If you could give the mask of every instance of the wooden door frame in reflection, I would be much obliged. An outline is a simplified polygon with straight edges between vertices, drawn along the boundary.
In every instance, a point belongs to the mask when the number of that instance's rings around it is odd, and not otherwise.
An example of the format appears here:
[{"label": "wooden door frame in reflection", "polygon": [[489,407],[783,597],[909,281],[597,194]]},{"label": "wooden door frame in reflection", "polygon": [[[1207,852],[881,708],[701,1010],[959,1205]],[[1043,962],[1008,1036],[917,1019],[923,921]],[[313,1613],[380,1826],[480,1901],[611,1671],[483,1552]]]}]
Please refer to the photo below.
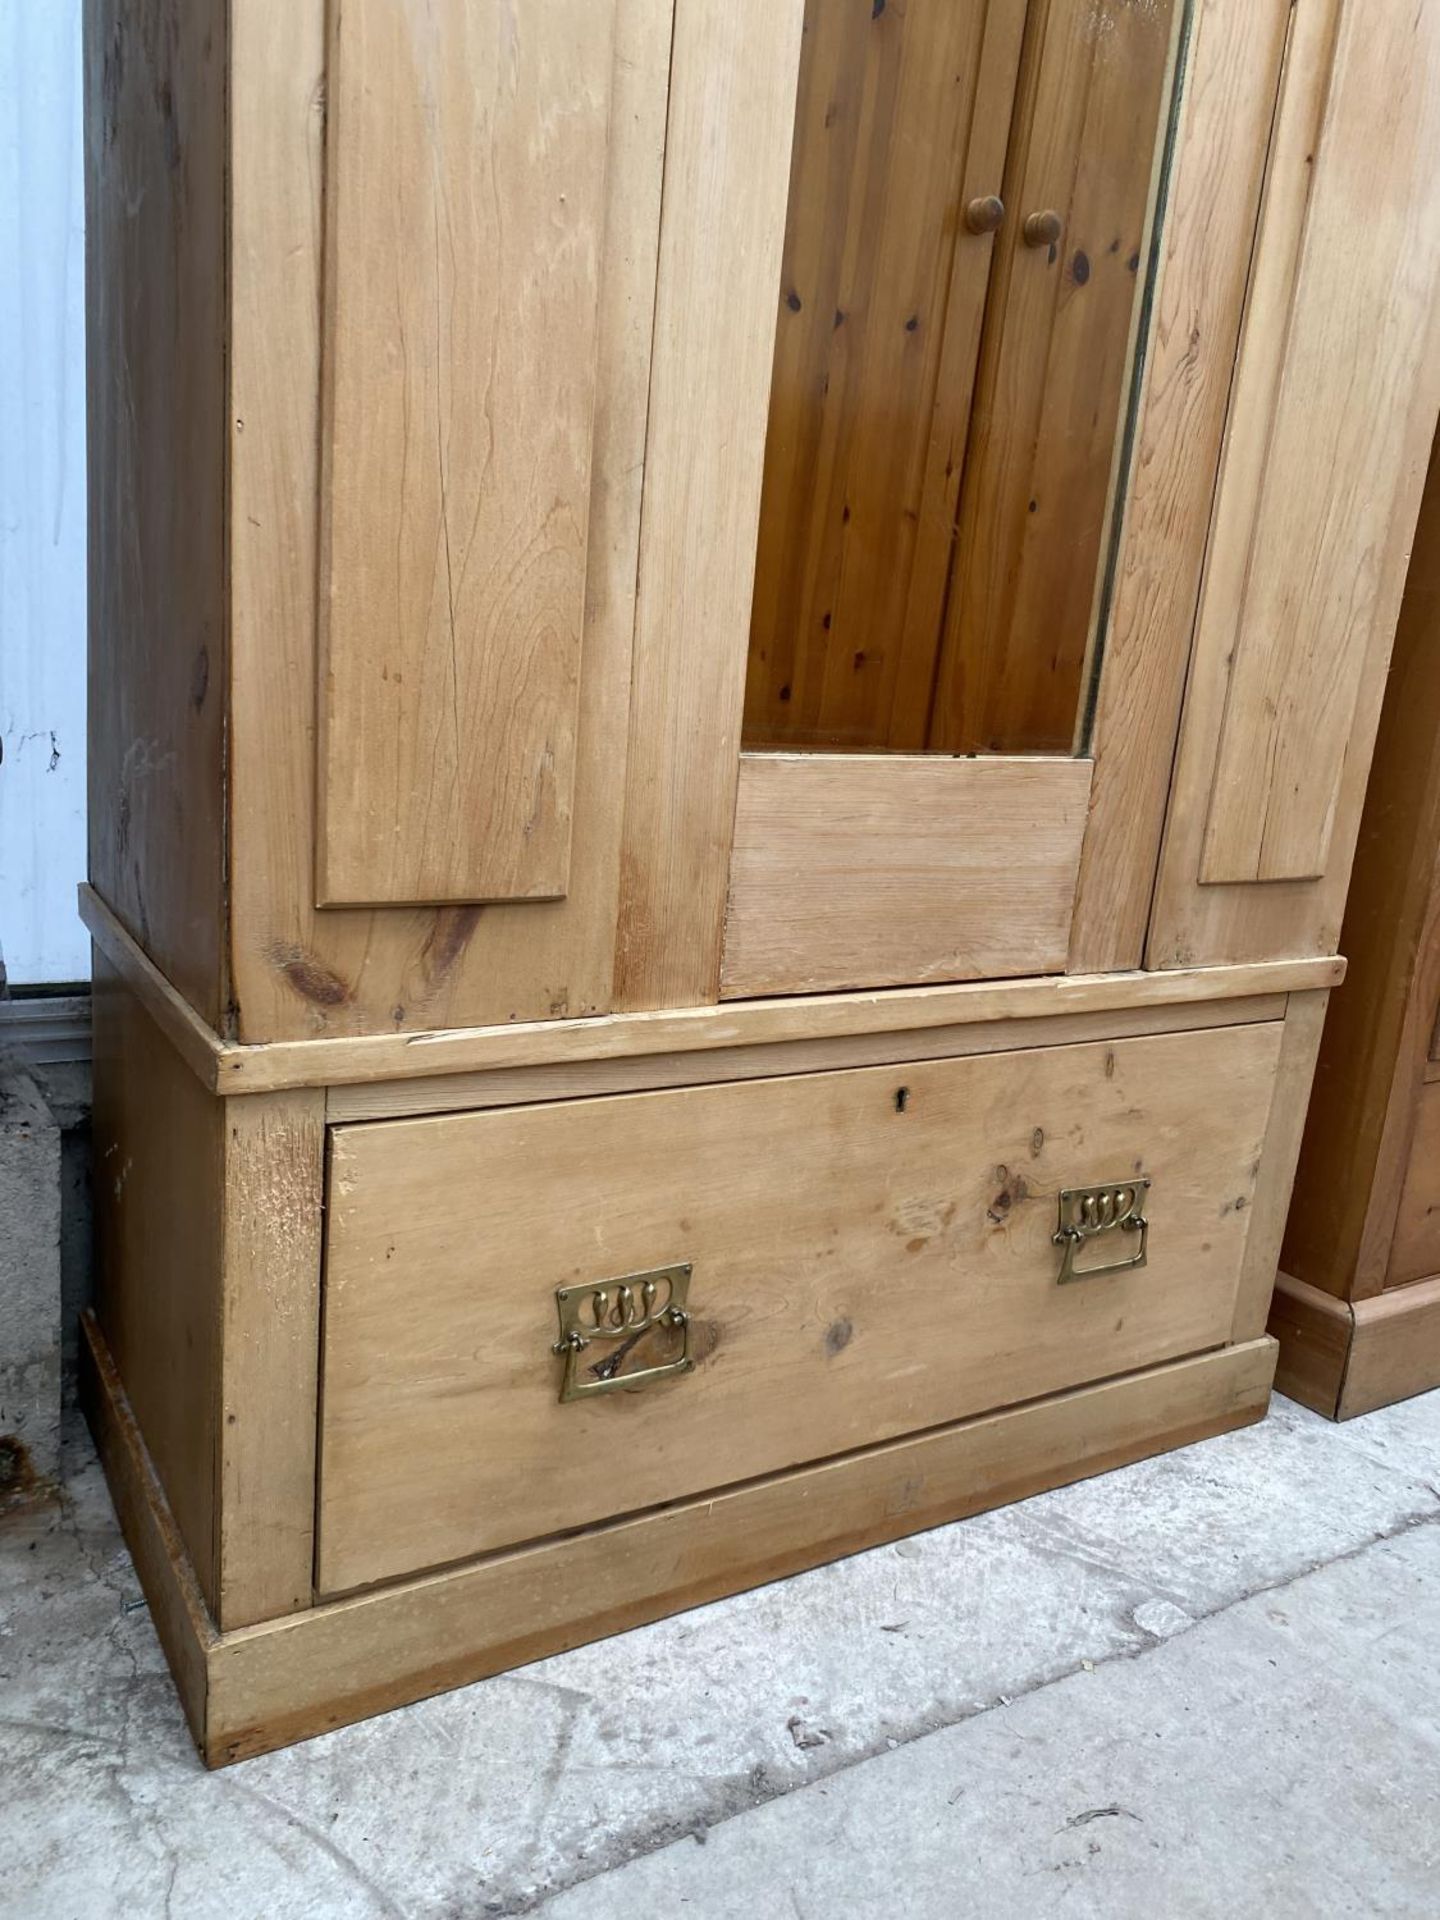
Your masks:
[{"label": "wooden door frame in reflection", "polygon": [[[803,0],[785,0],[738,25],[723,0],[684,0],[677,13],[650,423],[650,466],[641,550],[617,973],[618,1006],[681,1006],[713,1000],[719,992],[737,796],[750,606],[770,384],[774,305],[786,220],[790,146],[774,132],[778,99],[793,107]],[[1227,411],[1288,38],[1289,0],[1201,0],[1191,37],[1143,373],[1093,733],[1093,772],[1069,932],[1068,971],[1134,967],[1141,961]],[[717,310],[714,250],[718,243],[730,300]]]}]

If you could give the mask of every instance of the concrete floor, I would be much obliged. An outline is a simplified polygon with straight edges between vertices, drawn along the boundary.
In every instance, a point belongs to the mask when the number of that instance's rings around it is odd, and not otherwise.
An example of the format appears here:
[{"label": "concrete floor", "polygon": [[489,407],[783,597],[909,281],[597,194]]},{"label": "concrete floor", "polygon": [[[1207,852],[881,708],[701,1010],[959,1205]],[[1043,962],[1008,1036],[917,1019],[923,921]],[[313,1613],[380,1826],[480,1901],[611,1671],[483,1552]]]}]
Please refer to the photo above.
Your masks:
[{"label": "concrete floor", "polygon": [[557,1919],[909,1920],[909,1916],[1106,1916],[1104,1920],[1440,1914],[1440,1393],[1338,1428],[1281,1401],[1263,1426],[892,1546],[210,1776],[198,1766],[93,1459],[75,1442],[68,1506],[0,1523],[0,1913],[4,1920],[247,1920],[538,1913]]}]

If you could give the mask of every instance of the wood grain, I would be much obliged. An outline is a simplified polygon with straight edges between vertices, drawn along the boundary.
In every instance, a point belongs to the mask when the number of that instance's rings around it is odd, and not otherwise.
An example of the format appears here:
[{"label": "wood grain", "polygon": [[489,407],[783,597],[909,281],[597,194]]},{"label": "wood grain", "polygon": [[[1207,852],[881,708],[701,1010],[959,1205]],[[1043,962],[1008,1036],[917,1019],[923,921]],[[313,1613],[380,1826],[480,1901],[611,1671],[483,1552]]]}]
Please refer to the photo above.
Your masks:
[{"label": "wood grain", "polygon": [[181,995],[92,886],[82,882],[76,891],[79,915],[97,948],[177,1054],[208,1090],[215,1090],[219,1062],[228,1044],[201,1018],[189,1001]]},{"label": "wood grain", "polygon": [[1435,1006],[1440,1002],[1440,457],[1432,460],[1396,637],[1341,938],[1350,966],[1347,990],[1333,1000],[1320,1057],[1283,1256],[1287,1272],[1338,1297],[1366,1298],[1383,1292],[1410,1153],[1417,1102],[1426,1080]]},{"label": "wood grain", "polygon": [[1186,61],[1179,134],[1162,235],[1162,253],[1149,336],[1142,343],[1145,367],[1093,728],[1095,772],[1071,938],[1070,970],[1088,972],[1140,964],[1159,857],[1212,507],[1292,7],[1287,0],[1199,0]]},{"label": "wood grain", "polygon": [[317,879],[319,904],[452,903],[564,896],[568,882],[578,681],[586,563],[615,0],[583,0],[521,11],[495,0],[334,0],[328,78],[320,756]]},{"label": "wood grain", "polygon": [[217,1623],[223,1630],[286,1614],[311,1604],[313,1578],[325,1125],[324,1094],[303,1089],[226,1102],[223,1107],[224,1145],[221,1234],[223,1284],[221,1302],[222,1417],[219,1430]]},{"label": "wood grain", "polygon": [[1440,1278],[1395,1288],[1381,1297],[1348,1302],[1281,1273],[1270,1327],[1281,1343],[1277,1388],[1331,1418],[1344,1421],[1440,1386]]},{"label": "wood grain", "polygon": [[[333,1133],[327,1250],[318,1584],[333,1592],[724,1485],[1224,1342],[1231,1326],[1282,1033],[1267,1025],[568,1104],[343,1128]],[[559,1405],[554,1287],[614,1278],[690,1260],[698,1370],[666,1388]],[[1143,1172],[1153,1178],[1149,1267],[1060,1289],[1054,1236],[1059,1189]]]},{"label": "wood grain", "polygon": [[220,1766],[650,1620],[837,1557],[1256,1421],[1266,1410],[1275,1363],[1273,1340],[1225,1349],[709,1497],[220,1636],[209,1628],[184,1551],[92,1321],[87,1409],[144,1590],[205,1764]]},{"label": "wood grain", "polygon": [[226,8],[222,0],[88,0],[84,34],[89,572],[89,872],[116,912],[212,1028],[226,1025],[224,745],[226,669],[225,546],[225,388]]},{"label": "wood grain", "polygon": [[[1357,695],[1383,586],[1382,566],[1391,519],[1406,506],[1410,471],[1395,430],[1422,388],[1440,269],[1440,231],[1429,190],[1440,160],[1440,17],[1428,8],[1398,10],[1381,27],[1372,9],[1348,0],[1342,15],[1278,392],[1233,640],[1233,658],[1201,865],[1203,882],[1317,879],[1326,871],[1343,767],[1352,736]],[[1345,386],[1317,406],[1337,367],[1346,368]]]},{"label": "wood grain", "polygon": [[685,1006],[716,997],[736,782],[767,413],[803,7],[802,0],[771,0],[761,9],[740,9],[726,0],[684,0],[676,12],[647,458],[646,504],[641,546],[616,973],[616,1005],[626,1008]]},{"label": "wood grain", "polygon": [[[1234,967],[1083,975],[791,997],[586,1019],[244,1046],[217,1040],[184,1056],[205,1087],[231,1097],[297,1087],[335,1087],[454,1074],[863,1035],[881,1035],[992,1021],[1046,1019],[1162,1007],[1206,1007],[1221,1002],[1335,987],[1345,978],[1345,961],[1335,956]],[[120,925],[87,889],[81,889],[82,914],[97,943],[147,1010],[166,1009],[177,1026],[182,1003]],[[189,1037],[196,1044],[204,1032],[196,1021]]]},{"label": "wood grain", "polygon": [[862,0],[807,0],[772,380],[745,710],[746,743],[923,748],[953,542],[954,519],[994,236],[969,232],[957,213],[975,197],[1000,192],[1025,10],[1021,0],[988,0],[964,7],[928,0],[903,8],[876,8]]},{"label": "wood grain", "polygon": [[1266,1329],[1305,1125],[1306,1114],[1330,997],[1325,991],[1289,997],[1270,1111],[1230,1339],[1239,1342],[1259,1337]]},{"label": "wood grain", "polygon": [[81,1400],[134,1568],[196,1744],[205,1747],[208,1711],[209,1659],[217,1638],[191,1561],[94,1313],[88,1310],[81,1315],[79,1348]]},{"label": "wood grain", "polygon": [[877,1065],[1076,1044],[1156,1033],[1284,1020],[1289,996],[1281,994],[1214,1002],[1205,1006],[1131,1007],[1098,1013],[989,1021],[933,1029],[786,1041],[685,1053],[661,1053],[613,1060],[515,1068],[331,1088],[325,1098],[329,1124],[545,1102]]},{"label": "wood grain", "polygon": [[1354,1310],[1348,1301],[1341,1300],[1282,1271],[1277,1276],[1269,1321],[1269,1332],[1280,1343],[1276,1383],[1276,1390],[1329,1418],[1336,1419],[1354,1335]]},{"label": "wood grain", "polygon": [[[1141,296],[1180,9],[1170,0],[1144,7],[1114,0],[1048,0],[1030,9],[1024,72],[1003,193],[1012,214],[998,246],[959,515],[953,582],[945,617],[928,745],[963,752],[1069,752],[1080,728],[1083,688]],[[1063,238],[1050,248],[1026,246],[1022,230],[1027,215],[1043,209],[1059,214]]]},{"label": "wood grain", "polygon": [[219,1766],[325,1730],[852,1552],[1255,1422],[1266,1412],[1275,1362],[1275,1344],[1268,1339],[1173,1364],[791,1474],[338,1603],[277,1623],[225,1636],[210,1657],[206,1760]]},{"label": "wood grain", "polygon": [[292,0],[289,5],[235,8],[232,23],[232,284],[230,512],[233,665],[230,732],[232,939],[237,1031],[246,1042],[584,1015],[610,1006],[636,574],[670,52],[670,0],[617,0],[598,331],[570,888],[565,901],[418,909],[315,911],[318,524],[325,177],[323,131],[328,49],[325,0]]},{"label": "wood grain", "polygon": [[218,1472],[221,1438],[222,1350],[221,1343],[222,1199],[225,1105],[204,1089],[99,952],[93,966],[93,1191],[96,1245],[96,1316],[206,1601],[212,1610],[218,1605],[221,1524]]},{"label": "wood grain", "polygon": [[[1440,126],[1440,18],[1428,9],[1374,13],[1338,0],[1317,0],[1296,14],[1240,360],[1148,952],[1154,966],[1332,950],[1336,944],[1392,640],[1440,397],[1440,305],[1434,297],[1440,242],[1411,240],[1430,203],[1428,152]],[[1295,766],[1294,798],[1276,806],[1275,879],[1266,853],[1241,862],[1249,878],[1220,883],[1204,849],[1211,804],[1231,805],[1214,782],[1221,730],[1252,730],[1253,765]],[[1246,631],[1264,659],[1290,660],[1295,678],[1275,710],[1286,733],[1283,754],[1266,709],[1269,692],[1244,679],[1228,699],[1235,642]],[[1364,271],[1337,276],[1313,244],[1347,206],[1364,236]],[[1316,375],[1303,392],[1293,376],[1296,354],[1318,356],[1349,340],[1359,356],[1341,383]],[[1362,512],[1349,510],[1350,469],[1320,456],[1326,450],[1369,462],[1373,499]],[[1328,612],[1308,602],[1316,537],[1329,544],[1322,575],[1335,589]],[[1286,755],[1311,760],[1302,706],[1315,698],[1314,767],[1328,769],[1319,785]],[[1335,756],[1331,701],[1344,708],[1346,744]],[[1320,645],[1313,675],[1299,671],[1312,624]],[[1267,815],[1271,774],[1264,771],[1253,818]],[[1290,492],[1284,505],[1269,491],[1271,470]],[[1272,536],[1260,555],[1255,536],[1263,513]],[[1384,361],[1390,382],[1378,391],[1371,376]],[[1253,829],[1236,813],[1237,848]],[[1288,594],[1297,625],[1278,619]],[[1263,605],[1271,614],[1251,625],[1251,611]],[[1405,84],[1380,79],[1393,68]]]},{"label": "wood grain", "polygon": [[1424,1085],[1416,1101],[1406,1177],[1400,1195],[1386,1279],[1387,1288],[1440,1275],[1440,1083]]},{"label": "wood grain", "polygon": [[721,977],[722,998],[855,987],[1042,974],[1064,969],[1091,769],[1087,762],[1071,759],[769,754],[742,756]]}]

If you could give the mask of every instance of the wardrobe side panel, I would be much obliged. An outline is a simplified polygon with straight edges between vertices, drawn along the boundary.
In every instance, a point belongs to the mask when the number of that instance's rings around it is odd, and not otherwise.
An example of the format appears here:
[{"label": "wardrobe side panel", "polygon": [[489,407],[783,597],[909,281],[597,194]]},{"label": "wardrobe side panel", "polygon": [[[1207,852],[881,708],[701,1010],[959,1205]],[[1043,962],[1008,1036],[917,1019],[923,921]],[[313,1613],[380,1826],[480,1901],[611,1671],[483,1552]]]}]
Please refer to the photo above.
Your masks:
[{"label": "wardrobe side panel", "polygon": [[225,1103],[207,1092],[98,950],[94,959],[94,1080],[93,1133],[97,1319],[208,1606],[217,1611],[220,1522],[218,1503],[221,1371],[221,1279]]},{"label": "wardrobe side panel", "polygon": [[1434,457],[1427,481],[1357,846],[1357,858],[1340,941],[1350,966],[1344,990],[1332,997],[1281,1264],[1294,1277],[1341,1298],[1378,1292],[1384,1283],[1440,985],[1440,957],[1431,938],[1440,883],[1440,457]]},{"label": "wardrobe side panel", "polygon": [[89,543],[89,834],[91,883],[178,989],[212,1025],[224,1024],[224,772],[225,606],[226,0],[87,0],[84,22]]}]

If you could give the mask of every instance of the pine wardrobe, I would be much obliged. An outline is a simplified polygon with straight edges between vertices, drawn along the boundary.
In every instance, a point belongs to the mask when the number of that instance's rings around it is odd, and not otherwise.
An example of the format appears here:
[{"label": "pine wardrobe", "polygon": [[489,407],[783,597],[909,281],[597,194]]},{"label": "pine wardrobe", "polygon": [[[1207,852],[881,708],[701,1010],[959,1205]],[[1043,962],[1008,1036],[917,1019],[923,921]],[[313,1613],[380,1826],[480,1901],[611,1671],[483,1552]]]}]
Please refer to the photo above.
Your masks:
[{"label": "pine wardrobe", "polygon": [[90,1412],[135,1559],[203,1755],[219,1764],[799,1568],[1260,1418],[1276,1367],[1266,1323],[1392,641],[1440,394],[1440,0],[155,0],[88,0],[86,34],[91,551],[91,877],[81,902],[94,942],[99,1299],[87,1323]]}]

